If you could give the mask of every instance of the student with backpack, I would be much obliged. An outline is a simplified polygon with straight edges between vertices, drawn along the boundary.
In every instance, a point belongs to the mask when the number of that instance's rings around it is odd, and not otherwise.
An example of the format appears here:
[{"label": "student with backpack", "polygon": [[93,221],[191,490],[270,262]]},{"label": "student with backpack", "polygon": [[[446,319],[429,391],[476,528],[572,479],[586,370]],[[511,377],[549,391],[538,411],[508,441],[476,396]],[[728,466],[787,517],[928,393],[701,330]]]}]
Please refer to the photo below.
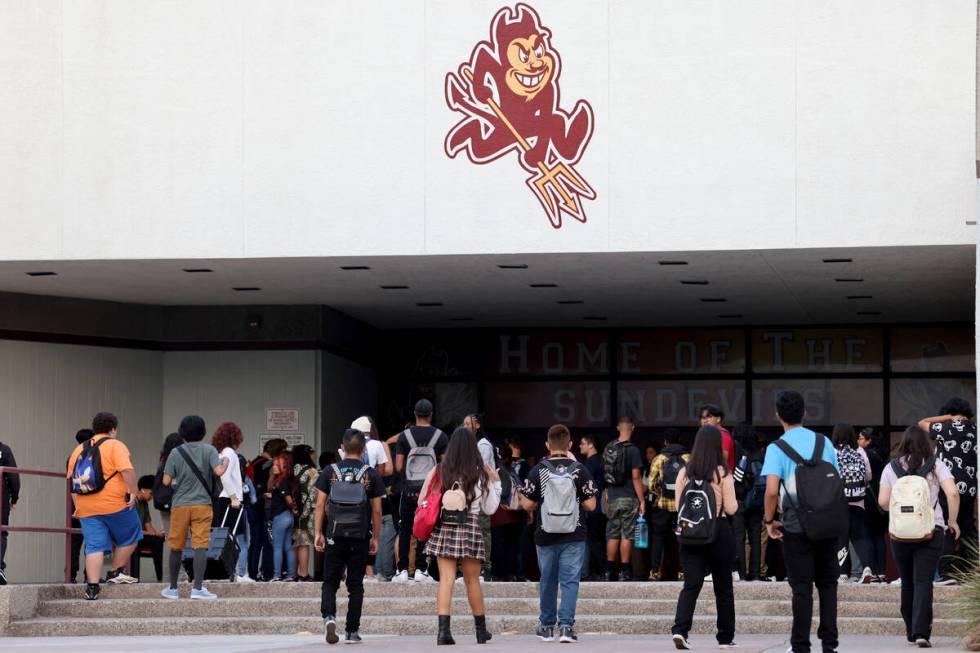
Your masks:
[{"label": "student with backpack", "polygon": [[163,598],[178,599],[178,576],[184,548],[189,534],[193,551],[193,588],[190,595],[191,599],[213,600],[218,597],[203,587],[213,516],[213,503],[219,493],[215,492],[215,477],[221,477],[231,461],[221,458],[214,447],[202,441],[206,435],[206,427],[203,419],[195,415],[183,417],[177,431],[185,443],[173,449],[169,455],[164,468],[163,484],[174,488],[170,527],[167,539],[170,547],[169,568],[169,586],[160,591]]},{"label": "student with backpack", "polygon": [[848,582],[852,562],[848,554],[851,546],[863,566],[863,573],[854,581],[864,584],[870,583],[875,579],[869,564],[871,557],[869,544],[864,532],[865,514],[865,501],[872,476],[870,461],[865,451],[857,445],[857,437],[851,424],[839,423],[833,428],[832,439],[837,451],[838,465],[849,507],[849,532],[841,538],[838,545],[838,559],[840,563],[840,575],[839,582]]},{"label": "student with backpack", "polygon": [[648,517],[651,533],[651,580],[658,581],[663,579],[660,570],[667,539],[673,535],[677,520],[677,507],[675,496],[677,477],[689,459],[688,449],[679,442],[679,433],[676,429],[668,428],[664,435],[665,446],[653,460],[648,478],[648,489],[653,498],[654,512]]},{"label": "student with backpack", "polygon": [[880,437],[872,427],[865,427],[857,436],[858,444],[868,457],[872,474],[872,478],[865,500],[864,536],[867,541],[870,560],[864,562],[870,567],[875,578],[873,582],[886,583],[887,545],[887,528],[888,524],[887,513],[880,509],[878,501],[880,481],[885,465],[878,443]]},{"label": "student with backpack", "polygon": [[[904,432],[895,457],[882,473],[879,497],[879,505],[889,512],[889,531],[893,554],[901,579],[901,614],[906,626],[907,641],[921,648],[929,648],[933,615],[933,579],[943,547],[944,534],[948,531],[954,540],[959,538],[960,530],[957,521],[960,504],[955,478],[946,465],[937,456],[926,432],[918,426],[911,426]],[[949,515],[948,525],[939,504],[940,489],[947,499]]]},{"label": "student with backpack", "polygon": [[454,431],[442,462],[428,473],[420,492],[422,499],[419,509],[437,512],[438,517],[433,529],[427,536],[415,528],[415,536],[425,541],[425,553],[437,559],[439,571],[439,585],[437,597],[438,625],[437,645],[455,645],[450,629],[452,598],[457,569],[461,568],[470,606],[474,616],[477,644],[484,644],[492,638],[486,627],[485,609],[480,581],[481,564],[485,556],[485,548],[478,520],[479,511],[492,515],[500,504],[501,484],[498,473],[484,463],[477,448],[475,435],[468,429],[461,426]]},{"label": "student with backpack", "polygon": [[398,436],[395,446],[395,469],[403,478],[402,492],[399,510],[400,514],[400,535],[398,539],[398,574],[393,578],[393,582],[435,582],[428,572],[428,566],[424,551],[425,542],[416,541],[415,574],[411,580],[408,573],[409,555],[416,510],[418,506],[420,493],[425,480],[441,459],[449,443],[445,433],[431,425],[434,407],[428,399],[419,399],[414,408],[416,423]]},{"label": "student with backpack", "polygon": [[[555,626],[559,631],[559,642],[574,643],[578,641],[574,628],[577,598],[583,565],[586,558],[586,512],[595,509],[597,490],[592,476],[584,466],[570,457],[571,435],[566,426],[558,424],[550,428],[547,435],[547,446],[550,456],[531,469],[523,488],[521,504],[529,512],[535,511],[535,531],[534,536],[540,573],[540,616],[536,634],[541,641],[554,641]],[[557,607],[559,585],[561,589],[561,607]]]},{"label": "student with backpack", "polygon": [[747,435],[742,440],[744,466],[743,471],[743,484],[746,489],[742,507],[748,548],[748,564],[745,579],[750,582],[762,579],[761,564],[766,541],[763,537],[763,523],[766,482],[766,476],[762,474],[765,451],[765,443],[761,436],[753,429],[752,435]]},{"label": "student with backpack", "polygon": [[[767,478],[764,521],[770,538],[782,542],[788,581],[791,588],[793,621],[790,641],[792,653],[809,653],[813,605],[813,587],[818,590],[820,615],[818,634],[824,651],[835,651],[838,645],[837,610],[837,542],[848,529],[848,510],[836,454],[832,444],[826,437],[802,427],[806,403],[797,391],[780,391],[775,398],[776,415],[784,431],[783,436],[767,448],[762,472]],[[781,504],[782,520],[776,521],[777,504]]]},{"label": "student with backpack", "polygon": [[678,538],[680,545],[680,561],[684,576],[684,584],[678,599],[672,636],[676,648],[683,650],[692,648],[687,638],[692,625],[697,601],[707,575],[712,576],[717,612],[717,641],[721,649],[735,648],[735,604],[731,571],[734,560],[734,541],[730,519],[738,510],[734,481],[724,453],[722,434],[715,426],[701,426],[697,433],[691,454],[684,468],[679,471],[675,489],[675,501],[678,508]]},{"label": "student with backpack", "polygon": [[274,438],[265,442],[262,453],[250,462],[246,469],[246,476],[252,480],[256,495],[256,501],[250,514],[249,530],[250,538],[248,556],[248,575],[258,581],[269,581],[274,577],[273,566],[272,542],[267,525],[268,518],[264,498],[268,490],[268,484],[272,466],[272,461],[288,449],[288,444],[283,438]]},{"label": "student with backpack", "polygon": [[346,569],[346,585],[348,592],[348,605],[345,628],[345,643],[353,644],[362,641],[359,632],[364,592],[363,583],[370,555],[377,553],[379,537],[381,532],[381,502],[386,492],[383,480],[377,470],[363,462],[362,457],[365,447],[365,434],[358,429],[347,429],[343,436],[342,445],[345,455],[344,459],[323,469],[316,480],[316,501],[314,525],[316,551],[324,552],[323,581],[321,592],[321,615],[324,621],[326,643],[333,645],[339,641],[336,629],[336,593]]},{"label": "student with backpack", "polygon": [[645,495],[641,477],[644,464],[641,451],[630,441],[635,428],[634,418],[624,415],[619,418],[617,426],[618,438],[606,446],[603,452],[603,470],[605,486],[603,504],[608,521],[606,527],[606,550],[608,567],[605,575],[607,581],[617,580],[617,562],[619,566],[618,581],[632,581],[631,560],[637,518],[645,514]]},{"label": "student with backpack", "polygon": [[142,527],[135,507],[138,492],[136,476],[127,446],[117,439],[118,420],[112,413],[100,412],[93,418],[92,429],[95,435],[75,448],[68,461],[66,475],[71,485],[71,497],[83,532],[85,551],[86,600],[97,600],[100,590],[100,580],[105,554],[113,553],[112,569],[107,575],[106,582],[110,584],[138,582],[124,571],[142,535]]}]

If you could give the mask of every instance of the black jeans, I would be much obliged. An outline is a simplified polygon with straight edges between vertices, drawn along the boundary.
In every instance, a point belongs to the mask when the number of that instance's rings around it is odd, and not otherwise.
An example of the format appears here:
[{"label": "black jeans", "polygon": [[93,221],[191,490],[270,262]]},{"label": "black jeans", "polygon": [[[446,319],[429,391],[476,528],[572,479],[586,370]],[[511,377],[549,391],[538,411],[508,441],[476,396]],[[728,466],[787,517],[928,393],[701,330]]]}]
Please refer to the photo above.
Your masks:
[{"label": "black jeans", "polygon": [[152,536],[144,536],[138,543],[132,567],[134,577],[138,580],[140,579],[140,561],[143,556],[142,550],[150,549],[150,555],[153,561],[157,582],[163,582],[163,564],[162,560],[163,554],[164,537]]},{"label": "black jeans", "polygon": [[[0,536],[0,569],[6,569],[5,558],[9,533],[4,530]],[[10,504],[5,502],[2,509],[2,516],[0,516],[2,520],[2,525],[6,526],[9,525],[10,511],[11,513]]]},{"label": "black jeans", "polygon": [[587,554],[589,574],[602,575],[606,570],[607,564],[605,535],[606,517],[599,509],[586,513],[587,545]]},{"label": "black jeans", "polygon": [[[948,577],[960,573],[968,572],[976,563],[973,554],[969,553],[969,543],[976,545],[978,537],[973,518],[976,507],[976,499],[968,495],[961,495],[957,522],[961,530],[961,536],[958,543],[959,548],[957,552],[957,542],[949,532],[945,532],[942,536],[944,542],[939,567],[940,576]],[[948,523],[948,509],[944,495],[940,493],[940,501],[944,516]]]},{"label": "black jeans", "polygon": [[672,533],[677,521],[677,513],[660,509],[656,509],[649,518],[649,527],[651,534],[651,571],[659,574],[667,539]]},{"label": "black jeans", "polygon": [[733,642],[735,630],[735,607],[732,576],[731,572],[734,559],[734,542],[731,523],[728,519],[721,519],[718,528],[718,533],[715,543],[708,545],[692,546],[681,544],[680,549],[680,561],[684,576],[684,584],[679,596],[672,633],[687,636],[692,626],[696,604],[707,574],[712,573],[717,613],[717,640],[719,644],[727,644]]},{"label": "black jeans", "polygon": [[[764,513],[763,508],[745,508],[743,514],[749,549],[748,572],[748,577],[757,580],[761,574],[761,549],[762,525]],[[744,545],[742,549],[744,552]]]},{"label": "black jeans", "polygon": [[848,543],[853,545],[855,552],[863,567],[871,567],[871,552],[868,541],[865,535],[865,527],[866,511],[864,507],[848,506],[849,516],[849,534],[838,541],[839,574],[849,576],[851,571],[852,564],[850,559]]},{"label": "black jeans", "polygon": [[266,526],[264,510],[258,508],[261,503],[248,513],[249,520],[250,538],[248,553],[248,567],[249,575],[254,579],[258,579],[260,568],[263,576],[267,580],[271,579],[273,574],[273,563],[272,546]]},{"label": "black jeans", "polygon": [[[402,494],[399,508],[400,518],[400,526],[398,542],[399,559],[398,564],[398,571],[408,570],[409,565],[409,553],[414,523],[415,511],[418,505],[419,497],[418,492],[411,492],[407,491]],[[417,540],[415,564],[417,571],[426,572],[428,566],[424,551],[425,543]]]},{"label": "black jeans", "polygon": [[746,524],[744,513],[744,508],[740,506],[736,514],[730,518],[733,537],[734,556],[733,571],[737,572],[740,579],[744,580],[746,576],[745,553],[745,546]]},{"label": "black jeans", "polygon": [[[80,566],[79,559],[84,541],[83,534],[71,534],[71,558],[70,563],[71,583],[77,582],[77,577]],[[72,528],[81,528],[80,521],[73,517],[71,521]]]},{"label": "black jeans", "polygon": [[892,549],[896,565],[902,580],[901,599],[901,613],[906,626],[908,641],[912,642],[918,637],[930,638],[933,618],[933,581],[943,546],[943,529],[937,529],[931,541],[918,543],[908,543],[892,542]]},{"label": "black jeans", "polygon": [[501,579],[508,580],[512,577],[516,577],[518,572],[517,562],[520,554],[521,523],[517,522],[505,524],[491,528],[492,548],[492,567],[494,576]]},{"label": "black jeans", "polygon": [[805,535],[785,533],[783,538],[784,556],[788,582],[792,590],[792,602],[793,622],[790,642],[794,653],[808,653],[811,649],[810,636],[813,608],[813,589],[815,584],[819,597],[819,617],[818,634],[824,651],[833,651],[838,645],[837,612],[837,580],[839,568],[837,557],[837,539],[810,541]]},{"label": "black jeans", "polygon": [[865,565],[871,567],[873,575],[882,575],[886,574],[887,560],[886,546],[887,534],[887,521],[881,519],[879,515],[869,513],[865,515],[864,528],[864,536],[868,544],[870,559]]},{"label": "black jeans", "polygon": [[370,541],[344,538],[335,538],[332,542],[328,540],[324,556],[323,569],[324,580],[321,589],[321,614],[323,618],[336,615],[336,595],[342,577],[346,568],[346,586],[349,594],[346,621],[346,631],[355,632],[359,631],[364,592],[363,581],[366,571]]}]

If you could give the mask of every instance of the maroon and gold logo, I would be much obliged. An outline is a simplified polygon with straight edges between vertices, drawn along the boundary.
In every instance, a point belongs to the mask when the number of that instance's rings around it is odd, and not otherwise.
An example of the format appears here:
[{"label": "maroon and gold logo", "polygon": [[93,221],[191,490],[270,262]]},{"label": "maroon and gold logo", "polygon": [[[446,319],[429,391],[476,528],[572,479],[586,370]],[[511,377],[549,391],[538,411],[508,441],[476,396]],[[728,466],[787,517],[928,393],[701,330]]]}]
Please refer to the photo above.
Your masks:
[{"label": "maroon and gold logo", "polygon": [[593,132],[593,112],[589,102],[579,99],[570,112],[561,108],[559,81],[562,60],[551,43],[551,32],[541,25],[537,11],[525,4],[517,4],[515,8],[505,7],[497,12],[491,24],[489,41],[481,41],[473,49],[468,61],[460,65],[457,72],[446,75],[445,94],[448,107],[464,116],[445,137],[445,151],[451,159],[463,151],[472,163],[487,164],[515,151],[520,165],[532,174],[526,182],[541,204],[553,227],[562,227],[562,212],[584,223],[587,219],[582,201],[595,199],[596,193],[574,168],[586,149]]}]

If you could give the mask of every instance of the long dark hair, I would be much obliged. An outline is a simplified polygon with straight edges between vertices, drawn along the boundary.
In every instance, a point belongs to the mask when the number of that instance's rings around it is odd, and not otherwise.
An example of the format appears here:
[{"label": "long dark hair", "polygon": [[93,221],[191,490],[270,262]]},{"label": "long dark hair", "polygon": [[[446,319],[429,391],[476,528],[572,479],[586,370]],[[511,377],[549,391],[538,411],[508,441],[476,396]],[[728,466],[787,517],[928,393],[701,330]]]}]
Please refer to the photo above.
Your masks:
[{"label": "long dark hair", "polygon": [[169,434],[165,439],[161,452],[161,462],[165,462],[173,450],[180,445],[184,444],[184,440],[178,433],[174,432]]},{"label": "long dark hair", "polygon": [[928,434],[918,426],[910,426],[904,432],[895,452],[895,458],[905,458],[907,470],[914,473],[919,470],[934,453],[933,446]]},{"label": "long dark hair", "polygon": [[462,489],[468,498],[472,499],[475,495],[475,489],[478,484],[482,486],[483,492],[487,492],[489,481],[485,466],[477,446],[475,435],[468,428],[460,427],[453,432],[446,452],[439,467],[443,488],[450,488],[454,483],[459,482]]},{"label": "long dark hair", "polygon": [[855,451],[858,447],[857,438],[852,424],[842,422],[835,425],[832,434],[832,443],[839,449],[846,445]]},{"label": "long dark hair", "polygon": [[[728,475],[728,467],[724,462],[721,432],[713,426],[707,425],[701,427],[696,434],[690,458],[686,466],[686,472],[689,479],[700,481],[720,481],[723,477]],[[724,469],[723,473],[719,474],[719,467]]]}]

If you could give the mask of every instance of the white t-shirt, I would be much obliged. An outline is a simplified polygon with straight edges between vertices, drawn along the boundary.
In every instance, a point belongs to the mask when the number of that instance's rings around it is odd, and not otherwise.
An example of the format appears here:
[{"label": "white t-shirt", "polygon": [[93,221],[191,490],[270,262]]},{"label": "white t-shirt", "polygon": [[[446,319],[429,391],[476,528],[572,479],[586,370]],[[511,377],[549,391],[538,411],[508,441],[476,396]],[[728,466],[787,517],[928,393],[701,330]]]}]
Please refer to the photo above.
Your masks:
[{"label": "white t-shirt", "polygon": [[243,483],[238,455],[235,449],[231,447],[226,447],[219,453],[220,457],[227,459],[228,465],[221,477],[222,487],[222,491],[219,497],[229,498],[235,495],[239,500],[243,500]]},{"label": "white t-shirt", "polygon": [[[368,459],[367,463],[371,467],[376,469],[381,465],[388,463],[389,459],[386,453],[384,445],[378,440],[373,439],[369,439],[365,441],[365,446]],[[342,460],[346,455],[341,447],[337,452]]]},{"label": "white t-shirt", "polygon": [[478,449],[485,464],[492,469],[495,469],[495,458],[494,445],[485,437],[479,440],[477,444],[478,445]]},{"label": "white t-shirt", "polygon": [[[933,471],[926,476],[926,480],[930,491],[931,500],[934,506],[935,525],[945,529],[946,525],[941,506],[938,503],[939,493],[941,490],[941,483],[946,480],[952,480],[953,476],[946,465],[942,460],[937,459]],[[891,489],[897,481],[898,477],[892,467],[891,462],[884,468],[880,483],[881,487],[887,487]],[[903,467],[905,467],[903,458]]]}]

